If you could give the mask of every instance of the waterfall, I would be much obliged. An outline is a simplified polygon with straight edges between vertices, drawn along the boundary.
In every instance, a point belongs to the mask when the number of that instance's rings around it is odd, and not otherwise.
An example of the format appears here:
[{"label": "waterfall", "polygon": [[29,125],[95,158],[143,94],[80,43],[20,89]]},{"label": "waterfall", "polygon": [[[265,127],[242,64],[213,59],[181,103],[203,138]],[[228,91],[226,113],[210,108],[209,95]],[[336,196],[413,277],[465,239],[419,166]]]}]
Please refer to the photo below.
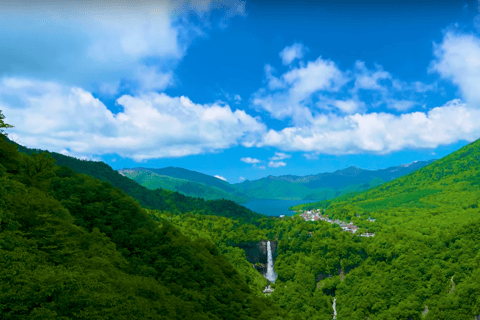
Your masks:
[{"label": "waterfall", "polygon": [[333,319],[336,319],[337,314],[336,309],[336,299],[334,296],[333,303]]},{"label": "waterfall", "polygon": [[266,278],[268,280],[271,282],[275,282],[277,276],[274,270],[274,265],[272,257],[271,246],[270,241],[268,241],[267,244],[268,261]]}]

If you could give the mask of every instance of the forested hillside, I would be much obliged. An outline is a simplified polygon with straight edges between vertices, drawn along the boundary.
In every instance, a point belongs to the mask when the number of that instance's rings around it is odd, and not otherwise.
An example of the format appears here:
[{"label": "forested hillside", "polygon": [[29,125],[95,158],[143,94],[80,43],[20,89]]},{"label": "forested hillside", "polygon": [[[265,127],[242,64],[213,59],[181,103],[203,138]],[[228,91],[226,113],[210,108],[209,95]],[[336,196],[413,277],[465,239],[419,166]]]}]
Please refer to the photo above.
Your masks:
[{"label": "forested hillside", "polygon": [[434,160],[429,161],[417,161],[410,164],[401,165],[378,170],[369,170],[358,168],[353,166],[330,173],[322,173],[314,175],[302,176],[287,175],[283,176],[269,176],[258,180],[248,181],[231,185],[243,193],[249,196],[264,199],[303,200],[323,200],[332,199],[353,192],[360,192],[366,190],[410,173],[433,162]]},{"label": "forested hillside", "polygon": [[[369,190],[318,203],[314,207],[325,209],[325,216],[357,224],[359,229],[353,234],[325,221],[305,221],[298,216],[279,219],[257,215],[229,201],[204,201],[161,190],[149,190],[120,175],[104,164],[51,154],[69,165],[58,167],[47,153],[38,154],[28,149],[19,154],[17,146],[0,137],[0,310],[4,319],[304,319],[323,320],[332,319],[334,298],[336,302],[337,319],[433,319],[471,320],[480,315],[480,139],[417,171]],[[245,253],[238,245],[267,239],[277,242],[275,269],[278,275],[272,295],[265,297],[261,292],[267,281],[246,261]],[[84,170],[102,178],[101,180],[75,172]],[[375,233],[375,237],[360,237],[366,231]],[[123,189],[133,194],[134,200]]]},{"label": "forested hillside", "polygon": [[55,159],[58,166],[66,166],[74,170],[75,172],[89,175],[103,181],[109,182],[115,187],[120,189],[137,200],[142,207],[151,209],[166,210],[175,213],[183,213],[195,210],[200,210],[206,214],[231,217],[248,221],[254,221],[262,216],[230,200],[225,200],[205,201],[204,199],[185,196],[179,193],[161,189],[150,190],[140,185],[134,181],[120,174],[105,163],[78,159],[53,152],[27,148],[16,143],[6,138],[6,141],[16,146],[20,152],[31,155],[37,153],[45,152]]},{"label": "forested hillside", "polygon": [[237,191],[227,182],[212,176],[198,172],[182,168],[176,167],[167,167],[163,168],[141,168],[125,169],[121,170],[145,171],[149,171],[157,174],[190,181],[200,183],[211,186],[219,188],[227,192],[235,193],[233,192]]},{"label": "forested hillside", "polygon": [[[472,319],[480,313],[480,139],[417,171],[368,191],[344,198],[318,203],[315,208],[326,208],[325,214],[334,219],[350,221],[376,234],[369,245],[365,246],[367,259],[335,286],[339,319],[361,319],[365,317],[372,319],[416,319],[424,315],[424,319]],[[368,217],[375,218],[375,222],[367,221]]]},{"label": "forested hillside", "polygon": [[164,219],[157,222],[141,208],[138,202],[111,184],[83,174],[78,174],[68,167],[55,165],[54,160],[46,153],[29,155],[18,153],[15,145],[9,143],[0,134],[0,307],[2,319],[247,319],[284,319],[283,311],[267,299],[254,295],[243,278],[210,241],[201,239],[192,241]]},{"label": "forested hillside", "polygon": [[[153,171],[158,169],[137,168],[132,169],[127,169],[117,170],[120,174],[133,180],[139,184],[151,190],[159,189],[164,189],[178,192],[186,196],[202,198],[206,200],[216,200],[221,199],[230,200],[239,203],[243,203],[248,201],[248,197],[245,195],[232,188],[229,189],[207,184],[212,182],[206,179],[203,179],[204,182],[197,182],[189,180],[190,176],[183,178],[178,178],[160,174]],[[223,181],[217,178],[213,179]],[[178,170],[182,168],[174,168]]]},{"label": "forested hillside", "polygon": [[331,199],[354,192],[360,192],[382,184],[421,168],[435,160],[428,161],[418,161],[408,164],[377,170],[368,170],[352,167],[330,173],[323,173],[314,175],[302,176],[287,175],[283,176],[272,176],[252,181],[247,180],[241,183],[232,184],[214,177],[194,171],[176,167],[156,168],[134,168],[117,170],[123,175],[132,179],[141,185],[152,190],[159,188],[178,192],[187,196],[203,198],[207,200],[222,199],[231,200],[241,204],[251,199],[310,200],[324,200]]}]

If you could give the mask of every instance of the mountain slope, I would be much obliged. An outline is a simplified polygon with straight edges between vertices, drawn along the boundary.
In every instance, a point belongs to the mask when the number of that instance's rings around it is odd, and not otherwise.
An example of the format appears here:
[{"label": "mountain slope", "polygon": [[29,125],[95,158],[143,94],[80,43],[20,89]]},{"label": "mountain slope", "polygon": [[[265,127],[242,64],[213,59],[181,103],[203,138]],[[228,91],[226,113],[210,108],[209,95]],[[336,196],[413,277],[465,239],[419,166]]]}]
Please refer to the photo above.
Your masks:
[{"label": "mountain slope", "polygon": [[36,153],[45,152],[55,159],[57,165],[69,167],[76,172],[86,174],[96,178],[110,183],[138,201],[142,207],[153,209],[169,211],[173,213],[184,213],[195,210],[203,210],[204,214],[223,216],[253,222],[264,216],[254,212],[232,201],[226,200],[211,200],[207,201],[197,198],[188,197],[176,192],[160,189],[150,190],[140,185],[134,181],[128,178],[123,176],[106,164],[102,162],[88,161],[78,159],[53,152],[35,149],[30,149],[20,145],[6,138],[7,142],[16,146],[19,152],[31,155]]},{"label": "mountain slope", "polygon": [[253,197],[267,199],[279,199],[298,200],[303,199],[320,200],[331,199],[352,192],[357,192],[362,191],[407,174],[433,162],[434,160],[428,161],[420,161],[410,164],[391,167],[374,171],[362,169],[352,166],[342,170],[338,170],[332,173],[321,173],[316,175],[302,176],[287,175],[278,177],[272,176],[252,181],[246,181],[232,185],[247,195]]},{"label": "mountain slope", "polygon": [[[230,187],[228,183],[216,178],[196,172],[180,168],[169,167],[168,170],[141,168],[125,169],[117,170],[120,174],[135,181],[141,185],[151,190],[160,188],[178,192],[187,196],[203,198],[206,200],[211,200],[222,199],[234,201],[238,203],[243,203],[248,201],[248,197],[241,193]],[[162,175],[155,172],[168,173],[185,178],[178,178],[167,175]],[[213,183],[215,186],[205,184],[207,183]],[[194,181],[188,180],[188,178],[196,180]],[[196,181],[205,181],[203,182],[194,182]],[[219,183],[214,180],[219,180]]]},{"label": "mountain slope", "polygon": [[[343,262],[338,265],[338,276],[318,282],[317,287],[327,288],[336,299],[338,314],[345,319],[469,319],[478,319],[480,315],[480,139],[451,154],[407,175],[360,193],[309,205],[317,209],[324,208],[329,218],[352,222],[359,227],[357,234],[365,231],[374,232],[375,236],[371,238],[352,237],[364,242],[363,261],[350,270],[342,267],[352,262],[346,255],[348,251],[341,251]],[[292,252],[302,251],[303,257],[293,253],[284,269],[291,270],[299,259],[312,262],[303,269],[313,268],[323,263],[324,249],[317,243],[294,244]],[[298,209],[307,207],[302,205],[293,208]],[[376,221],[369,221],[369,216]]]},{"label": "mountain slope", "polygon": [[182,168],[169,166],[171,167],[159,168],[160,169],[152,168],[137,168],[129,169],[127,170],[140,171],[149,171],[157,174],[158,175],[167,176],[199,183],[202,183],[206,185],[219,188],[227,192],[231,193],[235,193],[237,191],[227,182],[222,180],[215,177],[198,172]]},{"label": "mountain slope", "polygon": [[57,167],[52,158],[44,154],[27,155],[18,153],[15,146],[6,142],[0,134],[0,276],[2,319],[235,319],[251,319],[277,317],[285,318],[282,311],[265,298],[255,296],[240,275],[212,242],[199,239],[193,242],[164,219],[157,222],[131,197],[112,185],[63,166]]},{"label": "mountain slope", "polygon": [[[324,207],[328,204],[328,210],[334,217],[353,218],[352,212],[345,210],[346,205],[365,215],[370,214],[380,220],[384,224],[407,225],[418,230],[421,225],[428,227],[429,223],[448,225],[460,221],[464,222],[471,218],[477,218],[480,199],[480,139],[449,155],[409,174],[344,200],[332,200],[321,203]],[[449,215],[449,220],[442,220],[442,215]],[[415,225],[419,218],[422,222],[419,227]],[[405,217],[410,217],[408,222]]]}]

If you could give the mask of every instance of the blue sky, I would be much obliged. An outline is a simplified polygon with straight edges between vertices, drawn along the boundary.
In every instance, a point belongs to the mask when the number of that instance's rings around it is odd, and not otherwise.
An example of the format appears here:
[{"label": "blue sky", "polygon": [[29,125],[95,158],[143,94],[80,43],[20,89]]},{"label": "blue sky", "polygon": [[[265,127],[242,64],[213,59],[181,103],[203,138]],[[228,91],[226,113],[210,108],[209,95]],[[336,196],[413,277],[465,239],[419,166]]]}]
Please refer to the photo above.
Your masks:
[{"label": "blue sky", "polygon": [[480,137],[480,15],[478,1],[374,1],[361,5],[352,1],[257,2],[253,1],[118,1],[96,4],[79,1],[0,1],[0,109],[14,129],[8,129],[9,137],[28,147],[46,149],[82,158],[104,161],[114,168],[178,166],[221,177],[232,183],[274,175],[303,175],[334,171],[353,165],[368,169],[378,169],[400,164],[443,157]]}]

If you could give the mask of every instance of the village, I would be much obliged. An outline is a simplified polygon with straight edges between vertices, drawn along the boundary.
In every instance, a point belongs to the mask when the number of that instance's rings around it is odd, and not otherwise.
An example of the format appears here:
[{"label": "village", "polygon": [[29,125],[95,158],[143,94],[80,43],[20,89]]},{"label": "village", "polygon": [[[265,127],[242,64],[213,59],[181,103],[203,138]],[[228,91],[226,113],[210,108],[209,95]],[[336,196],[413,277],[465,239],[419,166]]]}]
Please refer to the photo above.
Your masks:
[{"label": "village", "polygon": [[[300,216],[306,221],[324,221],[328,222],[332,224],[336,224],[340,225],[343,231],[347,231],[353,234],[357,233],[358,227],[352,223],[348,223],[337,219],[335,220],[330,219],[327,215],[322,215],[322,213],[325,213],[325,209],[316,209],[310,210],[304,212],[301,210],[298,212],[302,212]],[[373,233],[364,233],[359,236],[366,237],[373,237],[376,235]],[[373,222],[376,220],[369,217],[367,220]],[[361,217],[358,214],[357,217]],[[279,217],[282,218],[282,216]]]}]

